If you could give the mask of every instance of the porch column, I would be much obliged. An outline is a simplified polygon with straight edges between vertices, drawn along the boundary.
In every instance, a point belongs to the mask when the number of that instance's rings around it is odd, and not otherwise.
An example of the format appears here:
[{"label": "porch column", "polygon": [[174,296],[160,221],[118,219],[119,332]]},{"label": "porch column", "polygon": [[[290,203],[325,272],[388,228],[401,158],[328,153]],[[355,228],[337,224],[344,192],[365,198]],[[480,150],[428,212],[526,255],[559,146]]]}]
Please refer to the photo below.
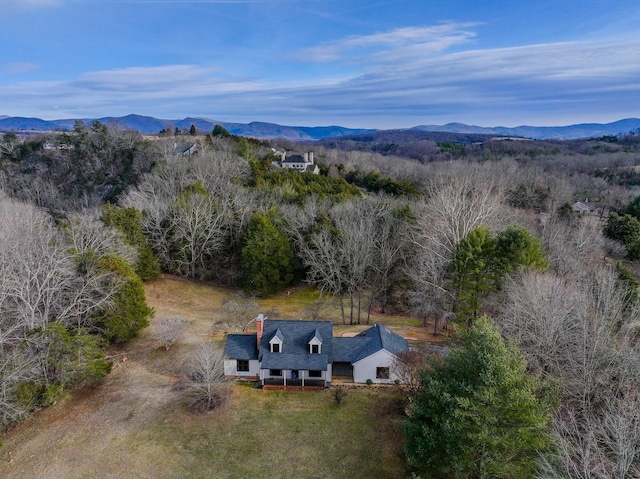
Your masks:
[{"label": "porch column", "polygon": [[288,385],[287,384],[287,370],[284,370],[283,368],[282,372],[284,380],[284,386]]},{"label": "porch column", "polygon": [[304,385],[304,372],[305,372],[304,370],[300,370],[300,374],[302,381],[302,386],[304,387],[305,383]]}]

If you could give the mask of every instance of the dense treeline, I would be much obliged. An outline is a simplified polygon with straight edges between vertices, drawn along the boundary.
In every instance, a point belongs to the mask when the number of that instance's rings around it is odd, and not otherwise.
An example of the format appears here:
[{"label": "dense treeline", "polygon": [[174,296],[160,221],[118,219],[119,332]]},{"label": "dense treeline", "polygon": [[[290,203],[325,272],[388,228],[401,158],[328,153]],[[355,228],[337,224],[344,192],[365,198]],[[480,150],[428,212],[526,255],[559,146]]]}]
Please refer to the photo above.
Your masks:
[{"label": "dense treeline", "polygon": [[97,121],[89,127],[79,120],[71,132],[54,135],[50,134],[29,137],[23,141],[13,133],[5,133],[0,139],[0,170],[2,174],[2,188],[10,195],[55,212],[77,211],[83,208],[98,207],[106,201],[114,201],[128,186],[137,182],[141,173],[148,171],[159,154],[148,144],[143,142],[140,134],[132,131],[109,128]]},{"label": "dense treeline", "polygon": [[[269,144],[231,136],[219,129],[200,142],[197,155],[175,155],[172,139],[145,140],[97,125],[45,140],[59,146],[45,150],[44,139],[21,142],[7,134],[1,139],[5,192],[16,199],[3,199],[7,224],[32,218],[19,237],[10,235],[18,226],[6,227],[3,267],[7,270],[0,285],[6,291],[0,339],[4,390],[3,418],[18,418],[29,404],[46,403],[58,388],[101,375],[105,366],[99,359],[99,341],[125,341],[141,327],[150,313],[139,294],[142,281],[163,272],[244,287],[250,294],[267,295],[303,279],[339,299],[344,323],[368,322],[372,310],[412,313],[420,317],[437,332],[460,330],[461,352],[490,347],[497,357],[479,359],[469,376],[491,379],[490,368],[504,384],[494,393],[474,381],[460,405],[486,399],[486,410],[508,412],[504,402],[489,403],[501,394],[514,394],[526,405],[536,404],[535,427],[545,429],[521,447],[528,459],[510,468],[488,448],[485,463],[494,477],[638,477],[640,464],[640,423],[637,419],[640,353],[637,343],[638,283],[634,280],[635,264],[610,261],[635,259],[640,237],[632,184],[621,185],[624,171],[635,171],[640,145],[636,137],[567,142],[492,141],[476,145],[432,144],[420,161],[361,151],[343,151],[313,146],[321,175],[280,170]],[[422,386],[435,394],[453,364],[431,365],[437,376],[422,373]],[[25,271],[62,282],[55,294],[39,292],[40,279],[19,283]],[[422,409],[408,405],[409,416],[422,422],[439,398],[416,398]],[[63,374],[57,364],[79,364],[65,359],[74,354],[96,368]],[[407,451],[417,473],[438,474],[437,465]],[[599,214],[575,214],[572,203],[587,200],[600,202]],[[453,477],[487,477],[471,467]],[[23,200],[56,213],[57,224],[41,209],[16,200]],[[480,425],[469,434],[499,434]],[[277,141],[277,149],[310,148]],[[109,202],[99,213],[82,208]],[[35,238],[32,247],[16,241],[18,237]],[[47,367],[41,368],[41,351],[49,351]],[[510,441],[496,436],[495,452]],[[506,357],[514,368],[502,371],[498,367]],[[61,273],[48,276],[42,265]],[[60,343],[60,349],[34,345]],[[81,177],[75,169],[87,162]],[[529,427],[523,412],[521,427]],[[478,345],[482,337],[494,342]],[[452,360],[467,361],[455,353]]]},{"label": "dense treeline", "polygon": [[5,133],[0,140],[0,169],[2,173],[2,190],[0,198],[0,239],[2,243],[0,291],[0,422],[5,424],[21,419],[33,409],[53,403],[74,386],[99,379],[110,369],[103,350],[109,343],[126,341],[147,325],[152,312],[146,303],[142,280],[157,276],[161,271],[141,229],[141,212],[107,205],[100,209],[107,201],[113,201],[160,158],[158,146],[146,144],[138,133],[109,128],[97,121],[89,127],[78,121],[70,133],[29,137],[23,140],[12,133]]},{"label": "dense treeline", "polygon": [[64,223],[56,225],[48,214],[32,205],[2,197],[0,203],[0,351],[0,422],[7,423],[20,419],[32,409],[55,402],[72,386],[100,378],[109,368],[102,349],[107,343],[125,341],[146,325],[152,312],[146,304],[142,282],[133,268],[137,258],[136,248],[127,245],[121,232],[107,226],[95,216],[88,213],[71,215]]}]

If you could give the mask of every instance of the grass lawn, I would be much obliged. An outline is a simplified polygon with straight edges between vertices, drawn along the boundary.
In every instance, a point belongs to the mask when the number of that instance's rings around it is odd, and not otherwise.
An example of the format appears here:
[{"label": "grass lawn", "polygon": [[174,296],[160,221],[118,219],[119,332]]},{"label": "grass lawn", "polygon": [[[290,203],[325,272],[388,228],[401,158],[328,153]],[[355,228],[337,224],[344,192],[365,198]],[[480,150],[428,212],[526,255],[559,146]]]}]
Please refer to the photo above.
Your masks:
[{"label": "grass lawn", "polygon": [[331,392],[265,392],[246,386],[237,385],[234,390],[232,402],[228,407],[207,416],[196,416],[182,412],[160,421],[137,437],[139,450],[147,459],[165,462],[168,474],[160,473],[157,477],[222,478],[385,478],[404,477],[404,465],[401,456],[401,437],[397,429],[399,417],[393,413],[392,396],[388,391],[362,390],[350,392],[339,407],[332,401]]},{"label": "grass lawn", "polygon": [[[334,335],[348,335],[357,333],[376,323],[383,324],[409,340],[414,340],[419,343],[441,343],[445,337],[433,337],[430,333],[431,329],[423,327],[420,320],[407,316],[396,316],[372,314],[368,325],[366,311],[361,312],[361,324],[343,325],[338,299],[328,296],[322,297],[316,289],[307,285],[299,285],[265,298],[254,298],[259,307],[252,314],[265,313],[269,317],[276,319],[311,319],[307,308],[317,301],[322,302],[319,318],[334,321]],[[149,282],[145,285],[148,303],[156,310],[156,318],[163,316],[178,315],[192,321],[201,336],[211,333],[212,323],[226,319],[223,304],[226,300],[234,299],[239,292],[173,276],[164,275],[162,278]],[[236,333],[235,328],[219,332]]]}]

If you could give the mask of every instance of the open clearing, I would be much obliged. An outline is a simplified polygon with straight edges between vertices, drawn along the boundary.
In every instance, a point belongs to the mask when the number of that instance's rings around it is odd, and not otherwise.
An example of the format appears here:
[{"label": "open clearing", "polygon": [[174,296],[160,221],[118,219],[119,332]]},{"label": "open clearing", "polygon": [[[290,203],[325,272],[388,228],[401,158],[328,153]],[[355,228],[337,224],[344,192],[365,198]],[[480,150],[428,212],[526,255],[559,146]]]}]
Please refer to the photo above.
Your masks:
[{"label": "open clearing", "polygon": [[[74,393],[64,400],[40,412],[4,435],[4,446],[0,452],[0,477],[5,478],[179,478],[385,478],[406,477],[396,398],[393,389],[366,389],[349,391],[340,407],[334,403],[331,392],[264,392],[245,385],[235,385],[230,403],[222,409],[206,415],[195,415],[185,410],[174,388],[185,358],[198,341],[211,336],[212,323],[223,316],[222,302],[233,295],[233,291],[166,276],[147,284],[148,303],[156,309],[156,316],[140,336],[120,349],[111,351],[115,359],[113,372],[99,383]],[[264,311],[277,310],[281,318],[304,317],[303,309],[319,297],[312,288],[300,287],[259,302]],[[165,315],[181,315],[191,322],[185,338],[168,351],[158,348],[153,336],[154,321]],[[418,321],[409,318],[375,317],[371,322],[381,322],[416,342],[433,341]],[[368,326],[335,326],[336,334],[352,334]],[[326,317],[339,323],[339,311],[329,304]]]}]

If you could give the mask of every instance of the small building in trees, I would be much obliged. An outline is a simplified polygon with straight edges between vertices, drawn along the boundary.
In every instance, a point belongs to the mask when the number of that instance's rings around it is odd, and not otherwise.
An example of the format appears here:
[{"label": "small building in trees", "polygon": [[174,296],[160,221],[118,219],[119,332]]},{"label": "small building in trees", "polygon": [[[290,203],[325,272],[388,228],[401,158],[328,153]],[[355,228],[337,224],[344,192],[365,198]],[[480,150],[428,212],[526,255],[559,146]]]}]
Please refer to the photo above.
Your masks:
[{"label": "small building in trees", "polygon": [[583,215],[590,215],[602,217],[608,217],[609,209],[598,202],[589,202],[588,200],[584,202],[576,201],[572,206],[573,212]]},{"label": "small building in trees", "polygon": [[198,148],[197,147],[197,143],[191,143],[183,145],[179,145],[176,143],[174,143],[174,154],[176,157],[181,156],[190,156],[196,153]]},{"label": "small building in trees", "polygon": [[393,383],[402,379],[394,370],[397,354],[410,349],[405,339],[381,325],[375,325],[353,337],[333,337],[333,323],[328,321],[278,320],[264,319],[261,314],[256,320],[256,334],[229,334],[226,339],[224,365],[225,375],[231,377],[258,380],[263,387],[328,387],[335,376],[358,383]]},{"label": "small building in trees", "polygon": [[299,154],[295,154],[287,157],[286,152],[278,152],[282,159],[276,164],[284,169],[294,169],[301,172],[309,172],[315,174],[319,174],[319,168],[314,162],[314,156],[313,152],[306,152],[301,155]]}]

